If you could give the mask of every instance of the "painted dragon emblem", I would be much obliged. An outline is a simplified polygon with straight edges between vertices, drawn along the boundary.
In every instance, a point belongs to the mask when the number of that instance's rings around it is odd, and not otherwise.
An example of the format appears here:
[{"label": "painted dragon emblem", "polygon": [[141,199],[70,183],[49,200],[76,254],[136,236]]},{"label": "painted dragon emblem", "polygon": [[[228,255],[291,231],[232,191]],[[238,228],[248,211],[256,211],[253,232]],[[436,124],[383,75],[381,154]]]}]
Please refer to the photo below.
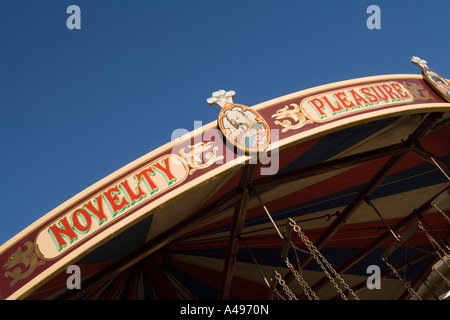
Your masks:
[{"label": "painted dragon emblem", "polygon": [[[225,158],[222,156],[217,157],[217,153],[218,147],[214,147],[210,152],[205,152],[212,148],[213,141],[205,143],[206,142],[200,142],[193,145],[188,146],[189,150],[187,152],[185,147],[179,151],[179,155],[186,160],[189,165],[192,169],[188,172],[191,176],[195,171],[199,169],[203,169],[208,167],[218,160]],[[206,161],[207,162],[203,163],[202,154]]]},{"label": "painted dragon emblem", "polygon": [[[30,241],[26,241],[23,246],[18,248],[16,252],[15,252],[9,257],[7,262],[3,265],[2,269],[7,270],[13,270],[4,272],[5,277],[9,277],[14,278],[10,284],[10,288],[18,281],[27,277],[39,266],[44,264],[44,261],[40,260],[44,258],[40,252],[37,245]],[[24,269],[18,266],[20,264],[24,265]]]},{"label": "painted dragon emblem", "polygon": [[[288,106],[287,104],[284,108],[278,110],[271,117],[277,119],[274,123],[280,125],[283,127],[282,131],[283,133],[289,130],[294,129],[298,129],[302,127],[307,124],[314,122],[309,115],[308,115],[303,107],[293,103]],[[286,119],[282,121],[278,121],[281,119]],[[284,118],[290,118],[290,120]],[[293,107],[292,109],[289,107]]]}]

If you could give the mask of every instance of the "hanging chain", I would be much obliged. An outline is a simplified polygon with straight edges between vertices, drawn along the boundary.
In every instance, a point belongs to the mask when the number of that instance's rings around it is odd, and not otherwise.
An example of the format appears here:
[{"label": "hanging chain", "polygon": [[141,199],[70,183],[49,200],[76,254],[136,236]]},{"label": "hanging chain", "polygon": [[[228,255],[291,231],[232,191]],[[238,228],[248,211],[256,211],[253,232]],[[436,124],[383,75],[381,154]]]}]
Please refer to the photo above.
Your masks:
[{"label": "hanging chain", "polygon": [[409,284],[409,283],[404,280],[399,274],[392,264],[389,263],[387,259],[388,258],[382,257],[382,259],[386,264],[392,271],[397,277],[405,286],[410,294],[416,298],[418,300],[422,300],[421,298],[416,292]]},{"label": "hanging chain", "polygon": [[284,291],[288,297],[289,300],[298,300],[298,299],[295,295],[286,284],[284,280],[281,278],[281,274],[276,271],[275,272],[275,277],[278,281],[278,282],[282,287]]},{"label": "hanging chain", "polygon": [[343,300],[348,300],[346,296],[335,281],[334,279],[327,270],[323,264],[324,263],[345,288],[354,298],[355,300],[359,300],[358,296],[354,293],[352,289],[347,285],[343,279],[335,270],[331,265],[314,245],[307,237],[301,229],[296,223],[295,221],[289,218],[290,224],[294,230],[300,237],[305,244],[312,255],[322,269],[325,274],[339,293]]},{"label": "hanging chain", "polygon": [[[300,278],[300,279],[296,276],[297,281],[303,286],[305,294],[307,295],[310,300],[312,300],[311,295],[316,300],[320,300],[312,289],[307,283],[304,279],[303,276],[301,268],[300,260],[297,252],[299,251],[304,253],[308,253],[308,252],[297,247],[295,245],[293,241],[289,241],[294,251],[295,256],[298,267],[298,271],[297,272]],[[286,258],[286,263],[288,263],[288,258]],[[294,275],[296,273],[291,270]]]},{"label": "hanging chain", "polygon": [[446,221],[450,224],[450,219],[445,213],[445,212],[440,209],[437,205],[433,203],[432,205],[440,212]]},{"label": "hanging chain", "polygon": [[423,231],[429,240],[435,250],[435,251],[443,262],[450,268],[450,265],[449,265],[444,257],[445,257],[448,259],[450,259],[450,257],[447,253],[436,241],[428,232],[423,226],[421,222],[419,220],[418,224],[419,228]]},{"label": "hanging chain", "polygon": [[286,298],[284,296],[280,294],[276,288],[274,288],[274,291],[276,295],[279,300],[286,300]]},{"label": "hanging chain", "polygon": [[301,252],[304,253],[309,254],[309,251],[304,250],[300,248],[296,247],[293,241],[290,241],[290,243],[291,245],[294,250],[294,251],[296,258],[298,264],[300,264],[299,258],[297,252]]},{"label": "hanging chain", "polygon": [[307,296],[309,300],[313,300],[313,297],[315,300],[319,300],[319,299],[315,293],[302,277],[301,273],[297,271],[291,263],[290,263],[288,258],[286,258],[286,264],[301,286],[303,287],[305,295]]},{"label": "hanging chain", "polygon": [[[450,266],[447,260],[450,261],[450,257],[446,252],[435,240],[428,232],[423,226],[421,222],[419,220],[418,224],[419,228],[423,231],[429,240],[433,247],[436,253],[442,261],[446,264],[449,269],[450,267]],[[447,282],[450,286],[450,282],[437,268],[433,268],[433,270],[437,272],[441,278]]]},{"label": "hanging chain", "polygon": [[318,250],[306,236],[302,231],[299,226],[298,227],[295,223],[291,224],[294,228],[294,230],[301,238],[314,258],[317,262],[325,274],[339,293],[342,299],[347,300],[349,300],[347,298],[337,284],[334,279],[327,270],[318,256]]}]

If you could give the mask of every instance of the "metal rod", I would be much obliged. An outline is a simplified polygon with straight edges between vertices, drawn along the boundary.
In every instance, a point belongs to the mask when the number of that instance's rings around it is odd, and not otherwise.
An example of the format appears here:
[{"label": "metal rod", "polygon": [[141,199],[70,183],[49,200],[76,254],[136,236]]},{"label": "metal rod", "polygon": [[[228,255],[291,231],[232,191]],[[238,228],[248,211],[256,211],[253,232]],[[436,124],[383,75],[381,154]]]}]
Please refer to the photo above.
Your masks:
[{"label": "metal rod", "polygon": [[250,187],[249,189],[255,194],[259,202],[264,209],[271,222],[278,234],[281,239],[284,240],[284,238],[280,231],[278,227],[275,223],[270,213],[263,202],[259,195],[254,189]]},{"label": "metal rod", "polygon": [[387,258],[394,252],[405,242],[417,231],[418,227],[418,223],[415,223],[409,230],[402,234],[401,239],[403,241],[399,242],[395,242],[387,249],[381,254],[381,257],[386,258]]},{"label": "metal rod", "polygon": [[398,242],[401,243],[402,241],[401,237],[394,232],[391,227],[387,222],[381,215],[379,212],[368,197],[366,197],[365,202],[371,207],[372,207],[381,220],[385,225],[386,227],[391,233]]},{"label": "metal rod", "polygon": [[281,184],[291,182],[329,172],[361,164],[370,161],[398,154],[404,151],[408,146],[404,143],[399,143],[393,145],[356,154],[337,159],[331,160],[321,163],[283,173],[279,173],[276,175],[257,179],[252,183],[252,187],[256,190],[261,190],[277,186]]},{"label": "metal rod", "polygon": [[251,164],[246,166],[242,170],[239,185],[241,192],[241,197],[235,205],[234,214],[229,237],[229,244],[226,253],[222,276],[222,281],[219,296],[220,300],[228,300],[231,289],[231,285],[234,273],[234,269],[236,262],[237,255],[239,247],[239,242],[238,240],[242,231],[249,197],[249,192],[248,185],[252,182],[255,170],[257,165]]},{"label": "metal rod", "polygon": [[432,156],[430,157],[433,162],[439,169],[450,182],[450,178],[446,173],[439,165],[433,157]]},{"label": "metal rod", "polygon": [[432,204],[432,205],[436,207],[436,205],[437,205],[444,201],[446,198],[450,196],[450,188],[448,188],[442,192],[439,196],[435,198]]},{"label": "metal rod", "polygon": [[267,286],[270,288],[270,286],[271,286],[269,282],[262,271],[262,270],[259,265],[255,257],[249,247],[245,239],[241,238],[240,241],[241,239],[244,243],[254,263],[257,267],[260,274],[263,278]]},{"label": "metal rod", "polygon": [[274,269],[273,275],[271,281],[271,283],[269,292],[268,296],[268,300],[273,300],[273,297],[276,289],[277,281],[275,276],[276,274],[275,270]]},{"label": "metal rod", "polygon": [[291,242],[291,238],[293,229],[293,227],[290,223],[286,223],[285,237],[284,237],[283,241],[283,245],[281,253],[281,257],[283,261],[286,259],[290,246]]},{"label": "metal rod", "polygon": [[450,177],[446,174],[445,170],[449,171],[450,173],[450,165],[446,162],[442,160],[437,157],[435,157],[426,150],[423,147],[420,143],[421,142],[417,142],[413,149],[411,151],[418,156],[427,161],[432,163],[439,168],[441,172],[445,175],[448,180],[450,181]]}]

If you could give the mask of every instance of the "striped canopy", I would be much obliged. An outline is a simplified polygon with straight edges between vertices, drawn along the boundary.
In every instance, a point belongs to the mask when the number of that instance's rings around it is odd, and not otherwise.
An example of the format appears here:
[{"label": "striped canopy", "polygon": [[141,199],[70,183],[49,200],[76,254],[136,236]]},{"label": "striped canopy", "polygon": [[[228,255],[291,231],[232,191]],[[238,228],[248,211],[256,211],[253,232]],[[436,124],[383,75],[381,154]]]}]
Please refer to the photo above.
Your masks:
[{"label": "striped canopy", "polygon": [[[28,299],[140,299],[163,300],[194,299],[212,300],[217,299],[414,299],[435,299],[448,290],[449,265],[450,206],[449,181],[450,145],[450,104],[440,99],[435,108],[383,114],[356,121],[351,118],[342,125],[302,138],[296,138],[272,151],[268,159],[277,166],[277,173],[266,175],[263,169],[269,166],[268,162],[245,160],[200,180],[131,223],[111,234],[107,239],[78,255],[76,259],[65,263],[80,266],[82,278],[81,290],[67,290],[67,269],[60,267],[21,298]],[[253,107],[267,119],[275,118],[263,112],[272,102]],[[362,82],[381,81],[377,78]],[[206,128],[216,128],[215,122]]]}]

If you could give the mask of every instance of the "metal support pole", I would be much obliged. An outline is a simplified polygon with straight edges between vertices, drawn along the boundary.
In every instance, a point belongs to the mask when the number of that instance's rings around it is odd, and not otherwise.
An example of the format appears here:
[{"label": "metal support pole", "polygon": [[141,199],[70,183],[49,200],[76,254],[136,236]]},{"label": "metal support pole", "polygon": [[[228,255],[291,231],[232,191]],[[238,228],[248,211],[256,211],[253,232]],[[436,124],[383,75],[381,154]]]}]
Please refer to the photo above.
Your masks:
[{"label": "metal support pole", "polygon": [[257,192],[252,188],[249,189],[256,195],[256,196],[260,204],[263,208],[264,209],[266,214],[277,232],[279,236],[283,241],[284,239],[278,227],[274,221],[270,213],[266,207],[264,203]]},{"label": "metal support pole", "polygon": [[256,166],[253,163],[243,168],[240,181],[241,195],[240,201],[235,206],[235,208],[233,220],[230,232],[229,243],[226,254],[224,264],[222,282],[220,290],[219,297],[222,300],[227,300],[229,297],[231,286],[239,245],[239,240],[245,218],[245,216],[249,195],[248,185],[252,182]]},{"label": "metal support pole", "polygon": [[275,290],[277,283],[277,281],[275,276],[276,274],[274,269],[274,271],[271,280],[270,290],[269,291],[268,300],[273,300],[273,295],[274,297]]},{"label": "metal support pole", "polygon": [[286,224],[285,236],[283,240],[283,245],[281,253],[281,257],[283,261],[285,261],[290,247],[291,240],[293,228],[293,226],[289,223]]},{"label": "metal support pole", "polygon": [[385,225],[386,227],[391,233],[396,240],[397,242],[402,243],[402,240],[400,236],[395,233],[385,219],[384,219],[376,208],[368,197],[366,197],[365,202],[371,207],[372,207],[378,216]]},{"label": "metal support pole", "polygon": [[417,231],[418,227],[418,223],[415,223],[409,230],[402,234],[400,242],[394,242],[389,248],[384,251],[381,255],[382,258],[387,258],[394,252],[402,245]]},{"label": "metal support pole", "polygon": [[429,162],[434,164],[444,175],[450,182],[450,178],[448,175],[444,170],[450,172],[450,165],[444,161],[432,155],[427,151],[426,151],[420,143],[421,142],[417,142],[413,149],[411,151],[418,156],[423,159]]},{"label": "metal support pole", "polygon": [[265,276],[256,259],[249,247],[245,239],[241,238],[241,239],[244,243],[252,259],[258,270],[260,274],[264,280],[267,286],[270,287],[271,285]]}]

